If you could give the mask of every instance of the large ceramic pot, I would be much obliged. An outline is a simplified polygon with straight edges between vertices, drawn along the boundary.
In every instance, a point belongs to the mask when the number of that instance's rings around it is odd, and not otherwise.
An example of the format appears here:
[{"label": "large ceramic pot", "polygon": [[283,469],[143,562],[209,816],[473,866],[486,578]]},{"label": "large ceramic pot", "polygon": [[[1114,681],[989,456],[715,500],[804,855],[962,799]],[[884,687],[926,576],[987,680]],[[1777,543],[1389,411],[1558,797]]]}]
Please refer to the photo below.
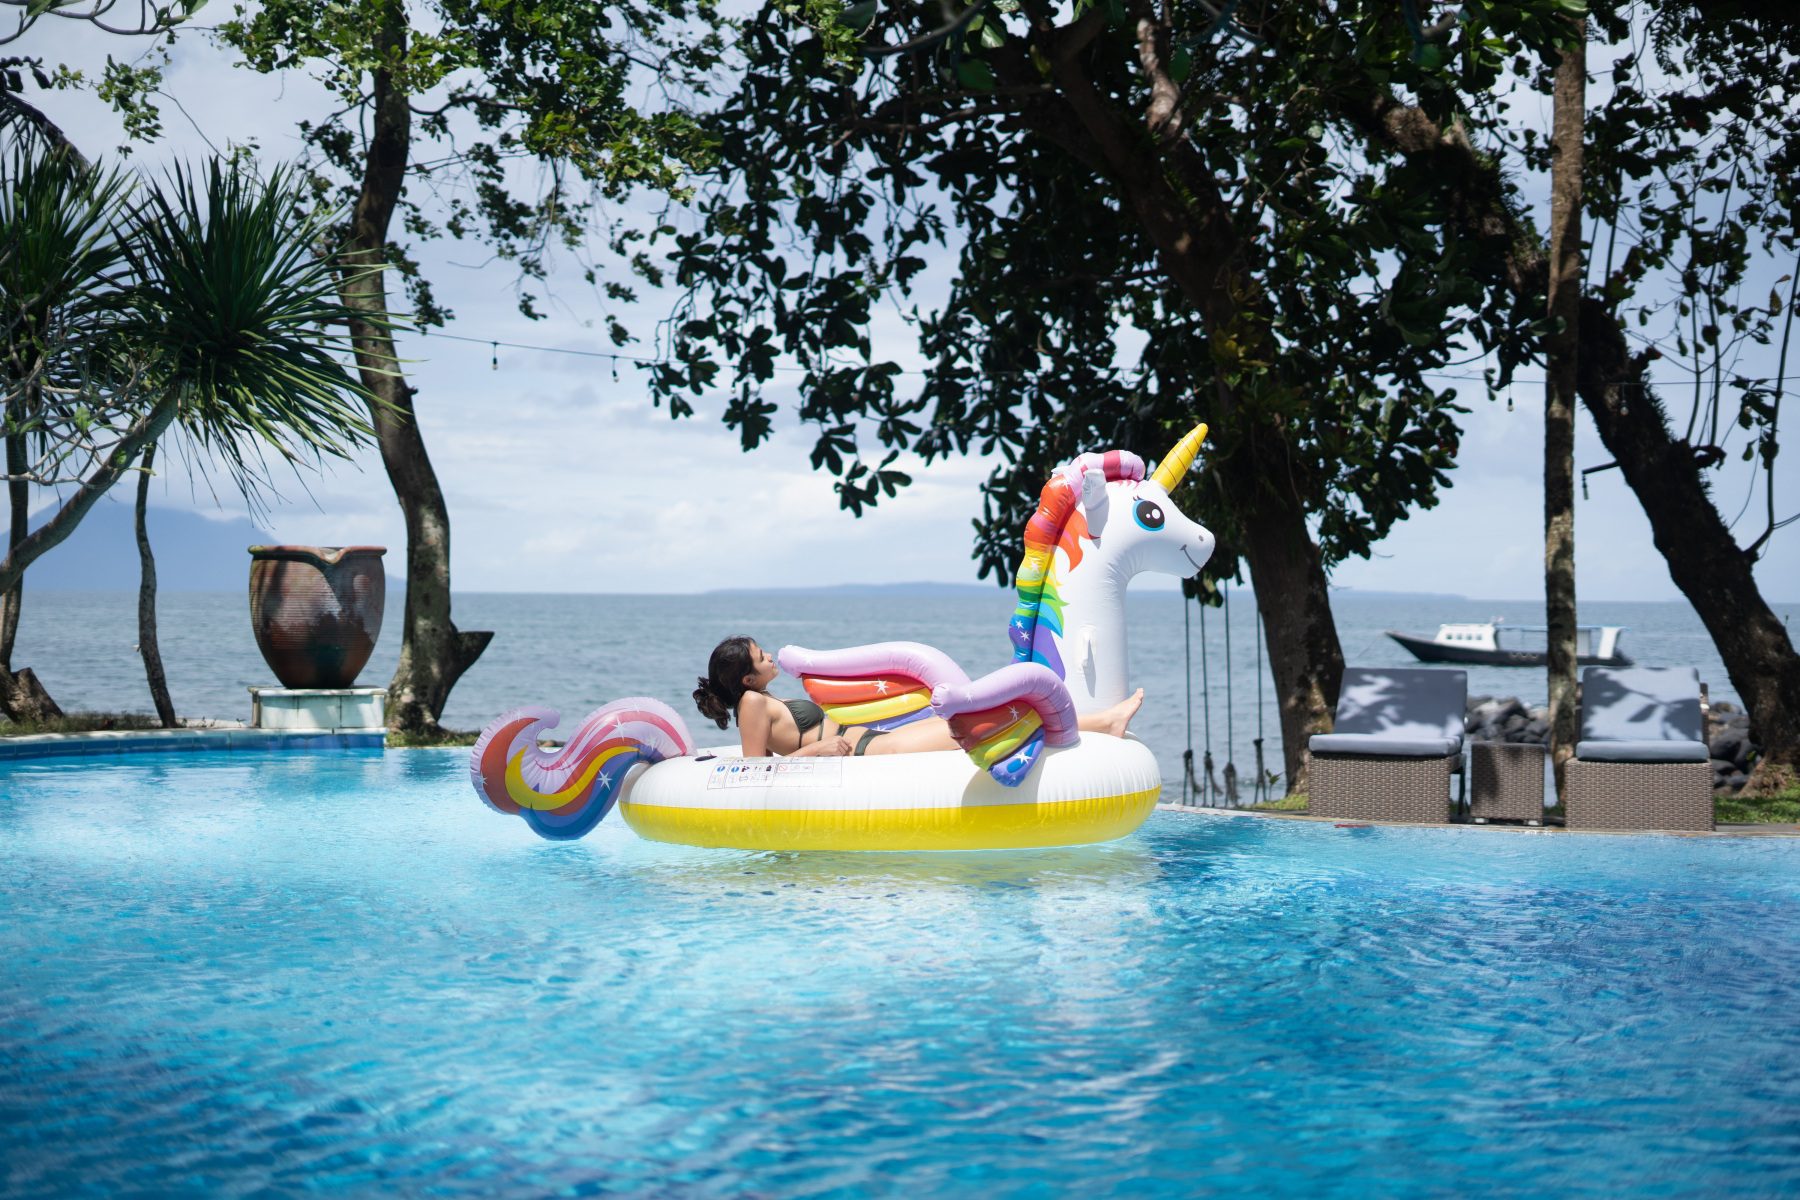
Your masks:
[{"label": "large ceramic pot", "polygon": [[385,602],[384,546],[321,547],[288,545],[251,547],[249,598],[254,634],[261,653],[282,685],[289,688],[349,688],[370,657],[380,631]]}]

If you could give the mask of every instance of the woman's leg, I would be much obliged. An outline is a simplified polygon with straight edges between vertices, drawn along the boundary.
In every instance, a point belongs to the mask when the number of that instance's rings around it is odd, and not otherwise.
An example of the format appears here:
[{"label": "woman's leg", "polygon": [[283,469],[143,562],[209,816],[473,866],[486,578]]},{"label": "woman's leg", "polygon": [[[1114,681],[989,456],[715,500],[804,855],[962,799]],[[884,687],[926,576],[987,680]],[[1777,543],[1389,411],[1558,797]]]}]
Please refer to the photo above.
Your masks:
[{"label": "woman's leg", "polygon": [[[896,728],[869,741],[863,754],[870,756],[960,749],[950,733],[948,722],[936,717],[918,720]],[[858,726],[855,731],[846,731],[845,736],[851,739],[854,748],[860,738],[866,736]]]},{"label": "woman's leg", "polygon": [[[904,725],[871,741],[863,754],[870,755],[912,753],[959,748],[950,734],[948,723],[940,718],[927,718]],[[1141,688],[1119,703],[1104,710],[1078,715],[1078,726],[1083,731],[1123,736],[1131,719],[1142,705],[1144,693]],[[854,747],[863,735],[861,726],[843,731]]]},{"label": "woman's leg", "polygon": [[1123,736],[1131,719],[1142,705],[1144,696],[1143,688],[1139,688],[1133,694],[1117,704],[1104,710],[1078,715],[1078,725],[1082,731],[1107,733],[1113,736]]}]

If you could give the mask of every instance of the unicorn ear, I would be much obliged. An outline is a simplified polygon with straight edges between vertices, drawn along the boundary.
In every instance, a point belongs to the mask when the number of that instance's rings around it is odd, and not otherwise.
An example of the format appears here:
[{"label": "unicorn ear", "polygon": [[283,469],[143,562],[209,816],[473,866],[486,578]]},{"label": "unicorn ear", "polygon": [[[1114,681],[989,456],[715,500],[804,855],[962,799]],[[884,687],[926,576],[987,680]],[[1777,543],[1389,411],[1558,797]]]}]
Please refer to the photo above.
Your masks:
[{"label": "unicorn ear", "polygon": [[1108,497],[1104,470],[1089,467],[1083,474],[1082,489],[1082,502],[1089,531],[1097,535],[1101,531],[1106,519]]}]

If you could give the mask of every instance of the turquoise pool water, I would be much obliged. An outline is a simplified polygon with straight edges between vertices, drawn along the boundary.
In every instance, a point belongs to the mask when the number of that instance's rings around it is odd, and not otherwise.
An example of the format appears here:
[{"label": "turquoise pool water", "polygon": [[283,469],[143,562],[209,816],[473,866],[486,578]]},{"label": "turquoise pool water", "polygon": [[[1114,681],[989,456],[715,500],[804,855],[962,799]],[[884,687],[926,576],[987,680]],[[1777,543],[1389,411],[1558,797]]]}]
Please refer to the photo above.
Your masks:
[{"label": "turquoise pool water", "polygon": [[1106,846],[1056,851],[929,856],[773,855],[660,847],[609,821],[584,843],[546,844],[472,799],[459,751],[289,757],[178,755],[17,766],[0,775],[0,1187],[7,1196],[230,1194],[1087,1195],[1565,1196],[1794,1195],[1800,1179],[1800,843],[1367,829],[1159,812],[1139,836]]}]

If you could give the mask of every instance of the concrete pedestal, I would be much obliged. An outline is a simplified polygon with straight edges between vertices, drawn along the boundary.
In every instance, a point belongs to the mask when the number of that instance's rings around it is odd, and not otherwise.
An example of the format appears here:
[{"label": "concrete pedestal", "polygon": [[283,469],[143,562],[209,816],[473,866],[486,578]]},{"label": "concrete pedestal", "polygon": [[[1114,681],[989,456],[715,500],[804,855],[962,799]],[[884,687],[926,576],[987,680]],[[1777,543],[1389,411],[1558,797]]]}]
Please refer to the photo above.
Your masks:
[{"label": "concrete pedestal", "polygon": [[387,690],[383,688],[309,689],[253,686],[248,689],[252,698],[251,728],[267,730],[343,732],[381,731],[385,726],[385,703]]}]

